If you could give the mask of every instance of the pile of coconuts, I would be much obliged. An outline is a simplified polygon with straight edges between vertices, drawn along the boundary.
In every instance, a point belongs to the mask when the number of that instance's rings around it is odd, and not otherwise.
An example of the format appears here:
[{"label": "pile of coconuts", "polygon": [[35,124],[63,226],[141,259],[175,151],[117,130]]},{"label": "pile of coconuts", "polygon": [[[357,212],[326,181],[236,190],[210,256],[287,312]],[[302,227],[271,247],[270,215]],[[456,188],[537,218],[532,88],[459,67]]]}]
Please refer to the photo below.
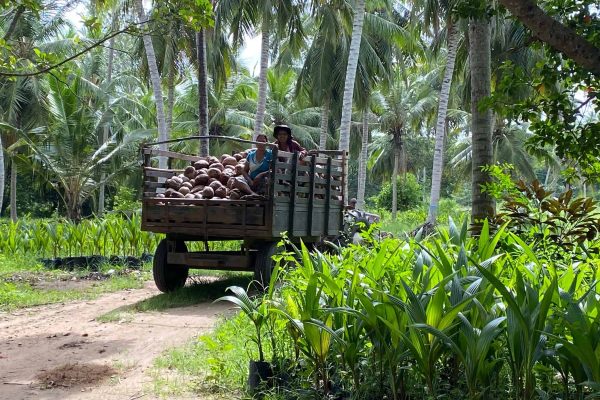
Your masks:
[{"label": "pile of coconuts", "polygon": [[223,199],[238,200],[242,196],[238,189],[233,189],[232,185],[234,177],[242,176],[244,169],[248,152],[244,151],[233,155],[224,154],[219,158],[213,156],[203,157],[196,161],[186,168],[182,174],[176,175],[166,180],[165,185],[166,191],[155,196],[159,198],[211,199]]}]

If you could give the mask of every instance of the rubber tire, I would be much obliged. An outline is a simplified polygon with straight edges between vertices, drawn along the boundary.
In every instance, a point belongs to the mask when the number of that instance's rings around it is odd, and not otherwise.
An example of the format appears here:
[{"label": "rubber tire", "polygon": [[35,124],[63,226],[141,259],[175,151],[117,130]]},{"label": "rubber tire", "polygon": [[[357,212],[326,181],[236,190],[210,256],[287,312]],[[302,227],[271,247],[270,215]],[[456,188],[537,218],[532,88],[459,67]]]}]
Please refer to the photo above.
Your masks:
[{"label": "rubber tire", "polygon": [[272,272],[275,266],[275,262],[271,258],[282,250],[277,246],[278,242],[265,242],[257,247],[257,253],[254,266],[254,280],[257,282],[260,289],[265,291],[268,287],[271,279]]},{"label": "rubber tire", "polygon": [[[167,264],[168,244],[166,239],[162,239],[156,250],[153,262],[153,273],[154,281],[157,287],[161,292],[166,293],[174,291],[184,286],[189,273],[189,268],[178,265],[171,265]],[[183,241],[176,241],[176,252],[187,252],[187,247]]]}]

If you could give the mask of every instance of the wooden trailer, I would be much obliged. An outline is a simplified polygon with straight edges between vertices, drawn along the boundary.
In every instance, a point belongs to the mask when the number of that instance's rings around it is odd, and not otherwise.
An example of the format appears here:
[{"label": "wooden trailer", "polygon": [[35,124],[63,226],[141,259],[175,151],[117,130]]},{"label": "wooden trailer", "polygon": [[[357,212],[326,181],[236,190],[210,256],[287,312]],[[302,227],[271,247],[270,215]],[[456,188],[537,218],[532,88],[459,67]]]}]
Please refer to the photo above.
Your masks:
[{"label": "wooden trailer", "polygon": [[[264,199],[186,199],[156,197],[165,191],[164,180],[180,173],[201,157],[175,150],[194,140],[208,139],[212,142],[220,141],[250,148],[255,142],[225,137],[211,136],[206,137],[194,136],[169,141],[146,144],[142,147],[143,171],[142,230],[165,234],[155,253],[153,271],[155,283],[161,291],[166,292],[182,287],[187,279],[189,268],[241,271],[254,271],[256,279],[263,283],[269,283],[273,263],[272,256],[277,252],[277,244],[284,233],[293,242],[313,243],[329,236],[335,236],[342,230],[344,205],[345,155],[338,151],[310,152],[306,158],[299,160],[297,153],[279,152],[276,146],[272,146],[273,156],[271,166],[268,192]],[[238,251],[210,251],[209,242],[235,240],[242,242]],[[204,241],[204,251],[188,251],[185,242]],[[158,157],[166,157],[168,169],[158,169]],[[165,144],[168,150],[158,149],[160,144]]]}]

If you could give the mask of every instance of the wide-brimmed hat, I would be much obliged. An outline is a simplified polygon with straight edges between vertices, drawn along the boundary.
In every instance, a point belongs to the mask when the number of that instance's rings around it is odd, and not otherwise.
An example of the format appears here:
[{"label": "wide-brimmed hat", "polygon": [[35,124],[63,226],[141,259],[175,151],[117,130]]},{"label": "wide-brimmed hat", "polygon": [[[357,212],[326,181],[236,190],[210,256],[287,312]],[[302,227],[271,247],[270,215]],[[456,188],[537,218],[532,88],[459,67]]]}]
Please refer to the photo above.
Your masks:
[{"label": "wide-brimmed hat", "polygon": [[289,126],[285,125],[276,125],[273,130],[273,136],[276,137],[277,137],[277,132],[282,130],[285,131],[291,136],[291,129]]}]

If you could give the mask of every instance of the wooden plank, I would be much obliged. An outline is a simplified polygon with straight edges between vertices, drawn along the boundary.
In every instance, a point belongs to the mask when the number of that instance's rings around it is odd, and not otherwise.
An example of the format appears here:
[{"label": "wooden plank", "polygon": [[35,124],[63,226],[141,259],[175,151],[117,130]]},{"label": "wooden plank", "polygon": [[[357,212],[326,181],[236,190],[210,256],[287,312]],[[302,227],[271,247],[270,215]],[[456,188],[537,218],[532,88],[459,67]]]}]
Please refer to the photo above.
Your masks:
[{"label": "wooden plank", "polygon": [[316,161],[315,163],[316,156],[312,154],[311,159],[311,169],[309,173],[310,182],[309,185],[309,200],[310,198],[309,207],[307,232],[311,233],[313,229],[312,230],[313,224],[313,202],[315,186],[315,169]]},{"label": "wooden plank", "polygon": [[291,188],[291,185],[287,185],[275,184],[274,189],[275,192],[290,192]]},{"label": "wooden plank", "polygon": [[146,148],[143,150],[145,154],[150,154],[160,156],[168,157],[174,159],[184,160],[188,161],[192,161],[194,162],[199,160],[203,158],[198,156],[194,156],[176,152],[164,150]]},{"label": "wooden plank", "polygon": [[290,208],[288,217],[289,221],[289,231],[293,231],[294,227],[294,209],[296,201],[296,195],[297,185],[296,180],[298,172],[297,173],[298,161],[299,157],[298,153],[294,153],[292,160],[292,174],[293,172],[291,183],[290,181],[291,186],[290,195],[291,202],[290,203]]},{"label": "wooden plank", "polygon": [[170,205],[147,205],[144,220],[165,223],[169,223],[178,224],[182,223],[189,224],[204,224],[243,225],[261,226],[265,224],[265,207],[246,207],[246,214],[242,213],[239,207],[234,208],[228,207],[208,206]]},{"label": "wooden plank", "polygon": [[189,267],[208,269],[237,270],[252,270],[253,266],[249,264],[251,259],[246,253],[242,252],[231,251],[229,252],[199,252],[177,253],[169,253],[167,257],[168,263],[178,265],[185,265]]},{"label": "wooden plank", "polygon": [[144,187],[149,189],[152,188],[165,188],[165,184],[164,182],[146,181],[144,183]]},{"label": "wooden plank", "polygon": [[157,233],[186,236],[195,240],[242,240],[250,238],[257,239],[271,240],[275,237],[279,237],[279,235],[273,236],[273,230],[266,227],[246,228],[244,231],[241,226],[222,226],[218,224],[214,225],[201,226],[197,224],[179,224],[175,225],[171,223],[166,224],[154,223],[142,221],[142,230]]},{"label": "wooden plank", "polygon": [[185,171],[183,170],[160,169],[157,168],[149,167],[148,167],[144,167],[144,176],[147,177],[164,177],[169,178],[175,175],[181,174]]},{"label": "wooden plank", "polygon": [[[325,206],[325,213],[327,216],[330,212],[330,210],[331,194],[330,196],[331,185],[327,183],[326,187]],[[326,172],[326,176],[328,177],[332,176],[330,175],[332,168],[332,159],[329,157],[327,161]],[[325,218],[325,222],[324,231],[327,232],[329,231],[329,218]]]},{"label": "wooden plank", "polygon": [[281,172],[277,172],[275,175],[275,179],[278,180],[283,180],[287,181],[291,180],[292,176],[292,173],[290,172],[283,173]]}]

